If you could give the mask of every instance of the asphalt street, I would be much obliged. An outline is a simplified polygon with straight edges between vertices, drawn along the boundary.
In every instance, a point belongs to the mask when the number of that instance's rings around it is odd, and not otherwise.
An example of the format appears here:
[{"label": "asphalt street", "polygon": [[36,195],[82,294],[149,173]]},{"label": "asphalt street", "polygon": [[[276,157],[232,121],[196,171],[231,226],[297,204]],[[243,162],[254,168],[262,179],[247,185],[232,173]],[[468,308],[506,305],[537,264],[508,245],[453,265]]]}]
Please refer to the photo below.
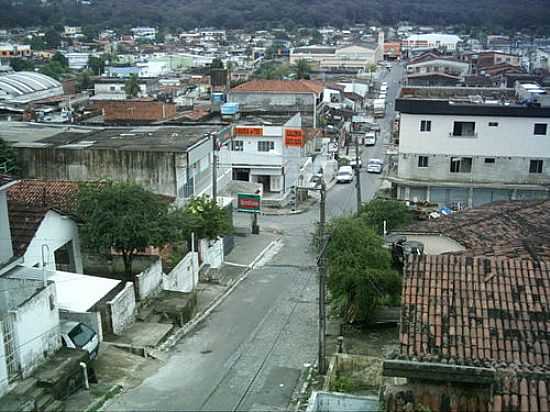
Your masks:
[{"label": "asphalt street", "polygon": [[[171,351],[165,364],[138,386],[121,394],[105,406],[104,410],[229,410],[285,410],[305,364],[316,364],[317,352],[318,318],[317,312],[318,274],[314,255],[309,247],[314,226],[318,219],[319,211],[318,206],[303,214],[286,216],[260,216],[261,230],[275,230],[281,233],[282,248],[270,261],[250,271],[249,275],[193,333],[183,338]],[[393,116],[393,102],[403,70],[399,67],[390,72],[384,72],[381,79],[388,82],[388,109],[386,117],[378,120],[381,127],[381,137],[373,148],[365,148],[362,154],[363,164],[371,157],[384,158],[384,141],[389,137]],[[352,213],[356,205],[354,184],[336,186],[329,191],[327,198],[327,216],[332,217]],[[372,198],[380,183],[379,175],[362,173],[363,200]],[[235,214],[236,226],[247,226],[249,217]]]}]

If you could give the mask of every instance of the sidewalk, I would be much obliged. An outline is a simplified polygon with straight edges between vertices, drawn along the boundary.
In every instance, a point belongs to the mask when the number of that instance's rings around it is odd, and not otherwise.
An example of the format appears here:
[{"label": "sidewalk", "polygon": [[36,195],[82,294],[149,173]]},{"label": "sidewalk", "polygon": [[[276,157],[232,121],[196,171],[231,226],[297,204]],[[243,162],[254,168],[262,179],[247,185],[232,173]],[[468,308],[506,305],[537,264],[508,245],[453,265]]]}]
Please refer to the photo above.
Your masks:
[{"label": "sidewalk", "polygon": [[[200,282],[196,289],[197,303],[194,318],[182,327],[174,329],[169,337],[155,347],[145,353],[146,357],[138,355],[108,344],[102,344],[99,355],[95,363],[96,375],[99,383],[90,385],[90,391],[82,390],[69,397],[65,402],[65,410],[79,410],[86,411],[99,410],[103,404],[120,392],[136,386],[154,371],[162,366],[169,355],[168,351],[212,313],[215,309],[240,283],[257,264],[261,264],[262,259],[277,247],[279,237],[276,233],[262,232],[258,235],[248,234],[248,228],[236,228],[235,243],[233,250],[225,258],[225,263],[217,272],[219,276],[212,282]],[[149,342],[157,340],[157,336],[144,336],[140,339]],[[140,328],[134,328],[134,337],[139,338],[136,334]]]}]

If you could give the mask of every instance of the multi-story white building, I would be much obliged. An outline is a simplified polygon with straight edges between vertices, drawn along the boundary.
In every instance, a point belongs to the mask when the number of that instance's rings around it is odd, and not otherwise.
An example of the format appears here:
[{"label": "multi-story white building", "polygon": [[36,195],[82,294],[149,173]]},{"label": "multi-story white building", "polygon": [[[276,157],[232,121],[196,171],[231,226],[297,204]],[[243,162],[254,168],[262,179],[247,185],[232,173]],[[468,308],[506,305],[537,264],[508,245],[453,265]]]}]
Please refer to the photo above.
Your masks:
[{"label": "multi-story white building", "polygon": [[135,39],[141,39],[154,40],[156,37],[157,33],[156,28],[150,27],[135,27],[131,29],[132,34]]},{"label": "multi-story white building", "polygon": [[443,206],[476,206],[498,200],[548,198],[550,192],[550,106],[543,103],[521,104],[514,89],[446,88],[418,88],[403,88],[400,98],[396,99],[396,109],[400,114],[400,131],[397,169],[393,168],[388,179],[393,183],[398,198],[414,201],[428,200]]},{"label": "multi-story white building", "polygon": [[402,40],[401,45],[402,50],[429,49],[443,49],[451,52],[456,50],[458,44],[461,40],[460,36],[449,34],[431,33],[429,34],[417,34],[411,35],[405,39]]}]

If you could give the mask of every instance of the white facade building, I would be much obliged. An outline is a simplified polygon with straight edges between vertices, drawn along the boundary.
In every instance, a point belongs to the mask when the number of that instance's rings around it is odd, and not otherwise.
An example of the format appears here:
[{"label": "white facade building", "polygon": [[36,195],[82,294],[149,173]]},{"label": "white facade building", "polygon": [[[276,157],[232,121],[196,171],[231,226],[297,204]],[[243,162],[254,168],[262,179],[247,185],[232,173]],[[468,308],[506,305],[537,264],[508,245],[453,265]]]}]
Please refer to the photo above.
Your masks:
[{"label": "white facade building", "polygon": [[142,39],[153,40],[156,38],[157,32],[156,28],[150,27],[136,27],[131,29],[132,35],[137,39]]},{"label": "white facade building", "polygon": [[[550,169],[550,107],[534,107],[517,103],[513,89],[469,89],[465,88],[431,89],[439,93],[441,97],[428,97],[430,88],[411,88],[396,101],[396,110],[400,112],[400,132],[397,170],[389,178],[396,190],[398,198],[415,201],[427,200],[443,206],[471,207],[498,200],[545,198],[549,197]],[[441,98],[443,91],[448,92],[455,97]],[[467,93],[471,95],[483,93],[484,97],[470,98]]]},{"label": "white facade building", "polygon": [[402,40],[401,44],[402,50],[426,49],[430,49],[434,48],[439,49],[444,49],[448,51],[456,51],[458,43],[462,40],[459,36],[450,34],[432,33],[428,34],[416,34],[408,36],[407,38]]}]

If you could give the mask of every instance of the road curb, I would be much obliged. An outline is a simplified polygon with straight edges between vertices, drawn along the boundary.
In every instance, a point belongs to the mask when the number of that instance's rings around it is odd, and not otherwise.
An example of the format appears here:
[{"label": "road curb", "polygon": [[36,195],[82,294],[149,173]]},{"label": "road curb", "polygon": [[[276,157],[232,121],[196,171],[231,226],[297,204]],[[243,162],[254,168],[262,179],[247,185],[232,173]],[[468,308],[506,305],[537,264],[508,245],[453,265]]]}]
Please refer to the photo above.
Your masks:
[{"label": "road curb", "polygon": [[248,266],[240,277],[235,281],[222,293],[216,297],[205,311],[199,313],[188,323],[178,330],[156,349],[160,351],[166,351],[176,345],[184,336],[190,332],[204,320],[229,296],[243,280],[247,278],[249,273],[254,269],[254,267],[265,255],[269,251],[277,244],[279,240],[274,240],[268,244],[253,261]]},{"label": "road curb", "polygon": [[122,391],[122,385],[114,384],[111,388],[100,397],[90,404],[83,412],[92,412],[100,410],[105,404],[109,400]]}]

